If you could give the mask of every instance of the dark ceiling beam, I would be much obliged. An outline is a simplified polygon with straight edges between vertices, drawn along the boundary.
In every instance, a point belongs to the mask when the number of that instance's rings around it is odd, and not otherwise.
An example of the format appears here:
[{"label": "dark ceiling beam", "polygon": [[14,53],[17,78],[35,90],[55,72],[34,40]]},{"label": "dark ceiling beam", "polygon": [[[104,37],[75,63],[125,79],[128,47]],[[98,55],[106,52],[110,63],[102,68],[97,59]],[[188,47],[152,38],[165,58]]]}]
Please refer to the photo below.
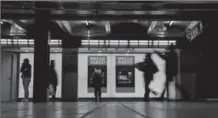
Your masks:
[{"label": "dark ceiling beam", "polygon": [[218,2],[215,2],[205,1],[202,3],[196,1],[195,3],[187,2],[156,2],[140,1],[134,2],[136,1],[117,2],[113,1],[109,2],[103,2],[99,1],[93,2],[60,2],[62,1],[54,2],[47,2],[45,1],[41,3],[43,4],[37,4],[41,2],[9,2],[3,1],[1,5],[3,9],[4,8],[13,9],[26,8],[33,9],[38,7],[42,8],[57,9],[89,9],[113,10],[145,10],[164,9],[209,9],[217,9],[218,7]]},{"label": "dark ceiling beam", "polygon": [[[114,35],[112,36],[95,36],[91,37],[87,38],[89,37],[77,36],[71,36],[72,39],[77,38],[87,40],[85,39],[89,40],[87,39],[94,40],[182,40],[186,39],[183,37],[179,37],[175,36],[171,37],[161,37],[147,36],[137,35],[133,36],[135,35],[130,36],[126,35]],[[33,36],[28,36],[26,35],[27,36],[22,35],[24,36],[19,35],[15,36],[8,36],[4,35],[0,38],[5,39],[34,39]],[[62,40],[64,38],[61,36],[57,36],[53,35],[52,37],[51,35],[51,39],[58,39]]]},{"label": "dark ceiling beam", "polygon": [[[51,17],[54,20],[131,20],[135,19],[144,20],[159,20],[157,21],[164,20],[204,20],[213,18],[215,14],[218,14],[218,10],[205,11],[203,10],[201,11],[198,10],[194,11],[180,11],[173,13],[169,13],[151,14],[138,14],[140,15],[134,14],[129,14],[121,15],[123,14],[118,15],[114,14],[91,14],[83,14],[85,15],[78,14],[66,13],[62,13],[52,14]],[[1,18],[4,19],[11,19],[18,20],[23,19],[21,20],[28,19],[32,19],[35,17],[34,13],[19,13],[18,9],[17,12],[2,12],[1,14]]]},{"label": "dark ceiling beam", "polygon": [[49,30],[51,34],[51,38],[63,39],[64,35],[66,35],[70,33],[68,32],[61,27],[56,21],[51,21],[50,24]]},{"label": "dark ceiling beam", "polygon": [[65,14],[61,15],[55,14],[52,15],[52,19],[59,20],[98,20],[96,21],[103,20],[131,20],[135,19],[144,20],[155,20],[159,21],[164,20],[188,20],[186,21],[193,20],[204,20],[208,19],[213,18],[213,14],[218,14],[218,12],[216,11],[207,12],[205,11],[200,11],[198,12],[180,12],[176,14],[166,14],[158,15],[154,14],[136,15],[131,14],[129,15],[79,15]]},{"label": "dark ceiling beam", "polygon": [[90,39],[99,40],[176,40],[185,39],[185,37],[181,36],[183,37],[179,36],[171,36],[161,37],[155,36],[143,35],[137,34],[139,35],[135,34],[137,35],[130,35],[124,34],[126,35],[115,35],[101,36],[97,36],[89,37]]}]

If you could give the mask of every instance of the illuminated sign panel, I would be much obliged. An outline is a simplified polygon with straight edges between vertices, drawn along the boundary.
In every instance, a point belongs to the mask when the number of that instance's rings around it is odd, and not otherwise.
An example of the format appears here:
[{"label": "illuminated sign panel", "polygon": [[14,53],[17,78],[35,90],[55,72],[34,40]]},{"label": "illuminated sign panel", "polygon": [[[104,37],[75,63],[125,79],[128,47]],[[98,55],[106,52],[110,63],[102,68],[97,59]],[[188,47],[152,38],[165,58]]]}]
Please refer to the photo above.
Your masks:
[{"label": "illuminated sign panel", "polygon": [[194,39],[203,32],[204,27],[202,23],[203,22],[199,22],[199,23],[195,25],[192,29],[186,29],[186,38],[190,41],[192,41]]}]

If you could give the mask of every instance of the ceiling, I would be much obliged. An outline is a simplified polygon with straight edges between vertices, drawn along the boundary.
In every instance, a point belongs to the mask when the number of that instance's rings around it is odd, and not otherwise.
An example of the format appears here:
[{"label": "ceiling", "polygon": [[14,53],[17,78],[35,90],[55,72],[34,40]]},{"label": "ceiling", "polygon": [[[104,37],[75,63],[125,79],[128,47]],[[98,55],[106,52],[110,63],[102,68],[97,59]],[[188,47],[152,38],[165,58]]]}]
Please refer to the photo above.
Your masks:
[{"label": "ceiling", "polygon": [[153,40],[151,39],[159,40],[163,39],[170,40],[174,40],[177,38],[184,38],[184,33],[187,28],[192,28],[197,23],[204,19],[205,22],[205,16],[211,14],[218,13],[218,3],[194,3],[190,3],[162,2],[60,2],[62,1],[54,2],[5,2],[5,1],[1,3],[2,17],[1,23],[2,29],[2,37],[24,36],[31,37],[34,32],[34,23],[35,11],[44,9],[50,10],[51,18],[49,30],[51,38],[58,39],[62,39],[63,35],[67,35],[89,39],[118,39],[120,40],[125,39],[148,40]]},{"label": "ceiling", "polygon": [[[94,21],[84,20],[78,21],[56,20],[52,20],[50,24],[50,30],[49,30],[52,38],[61,38],[61,36],[65,34],[63,33],[68,33],[73,36],[79,36],[85,38],[92,38],[96,39],[103,38],[115,38],[113,37],[122,38],[131,38],[138,37],[139,39],[144,37],[159,38],[169,37],[170,40],[170,38],[179,37],[183,37],[185,29],[193,23],[193,21],[149,21],[137,20],[115,21]],[[31,36],[34,31],[34,21],[32,20],[7,20],[3,19],[2,22],[3,22],[2,26],[6,26],[1,30],[3,31],[11,27],[9,32],[3,33],[1,34],[4,36],[10,36],[17,35],[15,36],[22,35],[26,35]],[[5,25],[7,24],[12,24],[10,25]]]}]

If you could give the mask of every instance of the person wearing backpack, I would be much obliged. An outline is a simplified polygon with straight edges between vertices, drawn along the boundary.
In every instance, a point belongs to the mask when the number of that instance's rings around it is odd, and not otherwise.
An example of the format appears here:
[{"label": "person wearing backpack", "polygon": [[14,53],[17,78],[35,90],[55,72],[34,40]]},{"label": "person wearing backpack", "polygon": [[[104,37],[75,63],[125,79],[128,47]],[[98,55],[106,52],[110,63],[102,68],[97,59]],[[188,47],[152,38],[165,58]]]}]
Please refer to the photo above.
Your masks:
[{"label": "person wearing backpack", "polygon": [[23,84],[24,90],[24,99],[21,101],[25,102],[28,102],[29,100],[29,85],[31,81],[31,65],[29,63],[29,59],[25,58],[23,61],[20,71],[22,73],[21,76]]}]

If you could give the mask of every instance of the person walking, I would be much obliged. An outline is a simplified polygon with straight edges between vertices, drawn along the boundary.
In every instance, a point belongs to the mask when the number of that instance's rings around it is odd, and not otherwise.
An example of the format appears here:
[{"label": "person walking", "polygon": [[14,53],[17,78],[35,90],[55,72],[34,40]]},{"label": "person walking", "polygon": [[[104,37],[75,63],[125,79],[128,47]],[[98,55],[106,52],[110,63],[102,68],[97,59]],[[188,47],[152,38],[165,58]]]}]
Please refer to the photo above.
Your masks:
[{"label": "person walking", "polygon": [[48,89],[52,91],[50,93],[52,96],[52,101],[54,102],[56,99],[56,93],[58,82],[57,74],[55,68],[55,61],[53,60],[51,60],[48,73],[48,78],[49,76],[48,81]]},{"label": "person walking", "polygon": [[[166,48],[166,52],[167,53],[163,54],[157,51],[154,52],[157,54],[163,59],[167,62],[165,62],[166,64],[165,68],[166,78],[165,87],[159,99],[159,100],[163,100],[164,99],[165,91],[167,92],[167,99],[169,102],[169,83],[172,82],[177,75],[178,73],[178,57],[176,51],[175,53],[175,48],[173,44],[170,45],[170,46]],[[176,88],[180,90],[181,94],[187,98],[188,98],[188,97],[187,93],[183,87],[178,85],[179,84],[176,84]]]},{"label": "person walking", "polygon": [[145,86],[144,101],[149,101],[149,95],[151,91],[153,93],[156,94],[158,93],[154,91],[149,88],[150,83],[153,79],[154,74],[159,71],[156,65],[152,59],[151,57],[151,53],[147,53],[145,57],[144,61],[137,64],[136,63],[136,68],[138,68],[141,72],[142,70],[145,84]]},{"label": "person walking", "polygon": [[[153,61],[151,57],[151,53],[147,53],[144,63],[145,63],[144,72],[145,88],[144,100],[147,101],[149,101],[149,95],[151,90],[149,88],[150,83],[153,79],[154,74],[159,71],[158,70],[158,69],[156,65]],[[154,93],[156,92],[151,91]]]}]

